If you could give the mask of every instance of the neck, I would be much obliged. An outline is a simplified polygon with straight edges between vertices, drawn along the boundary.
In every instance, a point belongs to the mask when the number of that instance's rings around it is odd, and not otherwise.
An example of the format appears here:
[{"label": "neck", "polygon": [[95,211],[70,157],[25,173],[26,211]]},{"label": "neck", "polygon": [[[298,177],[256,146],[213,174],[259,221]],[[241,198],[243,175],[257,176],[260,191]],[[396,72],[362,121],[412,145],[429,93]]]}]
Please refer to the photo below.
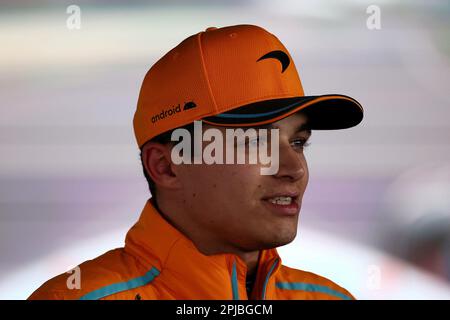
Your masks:
[{"label": "neck", "polygon": [[252,251],[254,252],[249,252],[238,254],[237,255],[246,263],[247,267],[247,277],[252,277],[256,274],[258,265],[259,257],[259,251]]},{"label": "neck", "polygon": [[218,241],[218,240],[208,236],[208,234],[199,230],[194,229],[188,227],[190,224],[183,220],[184,215],[176,215],[173,208],[166,208],[164,204],[154,202],[155,207],[160,213],[170,224],[181,232],[193,242],[196,247],[202,254],[207,255],[226,253],[231,253],[237,255],[247,266],[247,277],[250,278],[256,274],[258,265],[260,251],[259,250],[247,252],[233,246],[229,246]]}]

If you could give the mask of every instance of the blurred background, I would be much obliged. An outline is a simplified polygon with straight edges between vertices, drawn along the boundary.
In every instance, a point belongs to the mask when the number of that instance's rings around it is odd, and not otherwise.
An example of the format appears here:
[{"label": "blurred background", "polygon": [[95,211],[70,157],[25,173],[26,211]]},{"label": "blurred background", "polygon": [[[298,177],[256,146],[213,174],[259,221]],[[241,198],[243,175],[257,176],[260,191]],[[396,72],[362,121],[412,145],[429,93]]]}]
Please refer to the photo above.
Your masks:
[{"label": "blurred background", "polygon": [[[135,223],[149,195],[132,129],[132,120],[141,83],[146,72],[156,60],[188,36],[212,26],[220,27],[237,24],[258,24],[278,36],[293,56],[307,94],[341,93],[355,97],[365,108],[364,121],[355,128],[337,131],[314,131],[306,155],[310,170],[310,182],[304,198],[297,240],[278,250],[285,264],[329,277],[361,299],[450,299],[450,29],[450,5],[448,1],[285,0],[181,1],[0,1],[0,299],[24,299],[46,280],[106,251],[123,245],[126,231]],[[80,10],[79,29],[73,25],[73,8],[76,4]]]}]

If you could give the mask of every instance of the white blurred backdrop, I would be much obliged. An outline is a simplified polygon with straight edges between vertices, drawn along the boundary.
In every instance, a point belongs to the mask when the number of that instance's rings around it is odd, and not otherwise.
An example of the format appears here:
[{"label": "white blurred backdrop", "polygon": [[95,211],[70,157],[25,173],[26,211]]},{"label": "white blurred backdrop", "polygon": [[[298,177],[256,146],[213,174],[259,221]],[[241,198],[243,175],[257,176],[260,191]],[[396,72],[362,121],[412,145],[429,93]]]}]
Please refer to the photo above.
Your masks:
[{"label": "white blurred backdrop", "polygon": [[[279,249],[286,264],[325,275],[347,288],[359,299],[450,299],[450,293],[450,72],[449,1],[367,1],[363,0],[259,1],[76,1],[81,10],[81,28],[72,30],[67,27],[69,1],[11,1],[0,1],[0,271],[0,299],[24,299],[44,281],[112,248],[123,245],[126,230],[136,221],[149,195],[132,129],[132,120],[142,79],[149,68],[161,56],[188,36],[212,26],[220,27],[237,24],[258,24],[278,36],[293,56],[307,94],[341,93],[355,97],[365,107],[365,118],[359,126],[347,130],[314,132],[306,153],[310,172],[310,182],[304,198],[298,237],[294,243]],[[366,11],[371,4],[380,8],[380,29],[370,30],[366,23],[371,14]]]}]

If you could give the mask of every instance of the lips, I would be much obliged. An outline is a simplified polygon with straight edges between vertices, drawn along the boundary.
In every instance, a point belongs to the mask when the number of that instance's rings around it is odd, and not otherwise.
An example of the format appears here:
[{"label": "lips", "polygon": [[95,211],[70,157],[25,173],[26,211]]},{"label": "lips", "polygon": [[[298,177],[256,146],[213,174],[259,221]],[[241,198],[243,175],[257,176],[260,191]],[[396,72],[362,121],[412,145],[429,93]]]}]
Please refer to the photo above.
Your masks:
[{"label": "lips", "polygon": [[274,194],[264,197],[263,196],[262,200],[265,206],[271,211],[278,215],[287,216],[294,216],[298,214],[300,207],[300,194],[296,192],[282,192]]},{"label": "lips", "polygon": [[300,194],[299,192],[287,191],[285,192],[280,192],[276,193],[266,196],[263,197],[262,200],[271,200],[277,198],[290,198],[294,201],[292,202],[298,202]]}]

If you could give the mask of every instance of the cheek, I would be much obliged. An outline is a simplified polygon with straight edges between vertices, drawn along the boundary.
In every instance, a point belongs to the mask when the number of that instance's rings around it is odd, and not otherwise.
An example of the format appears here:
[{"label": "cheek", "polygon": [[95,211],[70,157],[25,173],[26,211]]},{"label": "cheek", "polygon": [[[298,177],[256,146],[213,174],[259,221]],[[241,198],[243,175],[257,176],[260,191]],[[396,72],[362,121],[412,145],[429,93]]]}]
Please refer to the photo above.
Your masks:
[{"label": "cheek", "polygon": [[222,182],[224,185],[224,194],[229,194],[229,198],[234,200],[226,205],[235,208],[240,207],[238,211],[242,213],[244,208],[250,209],[258,205],[260,195],[264,185],[264,178],[267,177],[260,174],[260,167],[256,165],[241,165],[236,168],[230,169],[222,178]]},{"label": "cheek", "polygon": [[239,184],[250,186],[261,180],[265,176],[261,174],[261,166],[257,164],[243,164],[239,165],[229,165],[229,169],[225,172],[225,175],[231,176],[239,181]]},{"label": "cheek", "polygon": [[189,183],[184,183],[185,189],[192,190],[211,201],[224,203],[241,203],[249,200],[248,198],[253,196],[259,184],[261,186],[261,178],[259,166],[255,165],[225,165],[200,165],[191,169],[188,175],[184,176],[183,179],[189,181]]}]

